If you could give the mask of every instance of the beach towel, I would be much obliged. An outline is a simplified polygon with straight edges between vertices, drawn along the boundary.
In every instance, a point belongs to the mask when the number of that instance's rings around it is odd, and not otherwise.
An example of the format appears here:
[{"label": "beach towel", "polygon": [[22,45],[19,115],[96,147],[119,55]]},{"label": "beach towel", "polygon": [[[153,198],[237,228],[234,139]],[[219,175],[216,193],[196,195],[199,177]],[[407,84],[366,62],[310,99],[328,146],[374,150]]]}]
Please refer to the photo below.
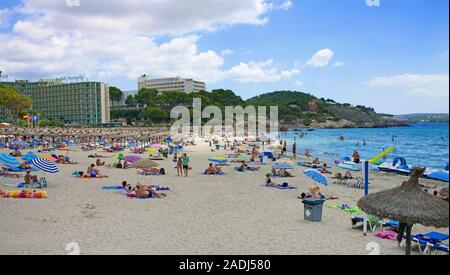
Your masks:
[{"label": "beach towel", "polygon": [[266,188],[270,188],[282,190],[297,190],[298,188],[294,186],[290,186],[284,187],[278,185],[276,186],[267,186],[266,184],[262,184],[261,187]]},{"label": "beach towel", "polygon": [[375,237],[383,239],[387,239],[389,240],[396,241],[397,239],[398,234],[396,232],[392,231],[386,231],[382,232],[375,234]]},{"label": "beach towel", "polygon": [[104,186],[100,189],[103,190],[122,190],[125,189],[121,186]]},{"label": "beach towel", "polygon": [[21,191],[18,190],[14,191],[7,191],[1,194],[0,193],[0,198],[19,199],[47,199],[48,197],[47,193],[43,191],[37,192],[32,192],[23,190]]},{"label": "beach towel", "polygon": [[360,214],[364,213],[363,211],[356,206],[353,206],[351,207],[345,204],[341,205],[327,205],[327,207],[337,210],[339,210],[347,212],[353,214]]},{"label": "beach towel", "polygon": [[36,168],[25,169],[21,168],[11,168],[7,171],[14,172],[25,172],[29,171],[32,172],[36,172],[40,170]]}]

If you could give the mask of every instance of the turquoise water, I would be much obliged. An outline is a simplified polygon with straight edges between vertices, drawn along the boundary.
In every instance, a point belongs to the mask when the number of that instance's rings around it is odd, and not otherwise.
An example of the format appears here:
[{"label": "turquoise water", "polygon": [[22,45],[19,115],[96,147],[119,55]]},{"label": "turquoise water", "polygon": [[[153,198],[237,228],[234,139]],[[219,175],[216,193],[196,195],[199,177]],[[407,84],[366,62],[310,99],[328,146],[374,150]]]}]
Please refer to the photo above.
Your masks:
[{"label": "turquoise water", "polygon": [[[401,127],[377,129],[320,129],[310,132],[306,132],[305,137],[300,138],[297,132],[288,132],[285,134],[281,134],[280,139],[288,141],[290,147],[296,139],[298,153],[303,153],[304,149],[310,149],[312,154],[330,161],[336,158],[346,156],[351,156],[354,150],[359,150],[362,159],[369,159],[379,154],[385,149],[392,147],[397,148],[397,151],[393,152],[385,159],[386,161],[393,160],[396,156],[403,157],[407,160],[408,165],[419,165],[439,169],[443,169],[449,161],[449,128],[447,123],[424,123],[420,124],[415,124],[409,127]],[[339,135],[344,135],[345,141],[339,141]],[[392,136],[396,136],[393,142]],[[363,145],[365,139],[366,146]]]}]

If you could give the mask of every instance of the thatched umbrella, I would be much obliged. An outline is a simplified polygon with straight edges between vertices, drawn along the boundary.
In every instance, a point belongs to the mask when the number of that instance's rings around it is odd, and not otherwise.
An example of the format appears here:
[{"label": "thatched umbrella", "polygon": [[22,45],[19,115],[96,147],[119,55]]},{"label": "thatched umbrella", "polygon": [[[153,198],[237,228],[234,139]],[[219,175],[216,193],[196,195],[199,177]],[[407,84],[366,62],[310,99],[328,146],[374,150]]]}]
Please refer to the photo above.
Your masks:
[{"label": "thatched umbrella", "polygon": [[424,192],[419,184],[419,179],[423,174],[425,170],[417,168],[412,173],[410,179],[399,187],[369,195],[359,200],[358,205],[366,213],[380,217],[399,221],[400,225],[398,237],[399,244],[402,241],[403,235],[406,229],[406,255],[411,255],[411,232],[414,224],[421,224],[425,226],[429,226],[439,228],[447,228],[449,225],[449,203],[428,193]]}]

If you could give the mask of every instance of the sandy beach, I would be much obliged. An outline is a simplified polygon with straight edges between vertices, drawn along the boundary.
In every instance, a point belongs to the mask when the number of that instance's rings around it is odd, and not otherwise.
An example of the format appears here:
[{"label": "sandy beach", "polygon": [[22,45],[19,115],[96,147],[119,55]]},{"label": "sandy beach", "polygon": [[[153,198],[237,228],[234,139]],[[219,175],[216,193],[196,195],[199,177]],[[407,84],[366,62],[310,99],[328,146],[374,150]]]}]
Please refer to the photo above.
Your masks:
[{"label": "sandy beach", "polygon": [[[81,254],[210,254],[228,255],[256,254],[260,255],[285,254],[304,255],[343,254],[368,255],[371,251],[366,249],[372,241],[379,245],[381,254],[402,255],[406,252],[396,242],[377,238],[370,231],[368,236],[363,236],[362,229],[352,229],[350,221],[351,214],[324,206],[323,221],[318,224],[303,220],[303,206],[297,196],[316,185],[302,173],[306,168],[297,167],[292,171],[297,177],[286,179],[274,179],[280,184],[286,181],[300,189],[286,191],[261,187],[266,173],[270,172],[272,164],[262,165],[259,172],[239,173],[233,169],[234,165],[224,168],[225,176],[207,176],[199,174],[208,166],[208,157],[214,156],[225,157],[224,149],[212,153],[207,143],[199,140],[197,146],[187,147],[185,151],[190,155],[192,170],[189,177],[178,177],[171,158],[158,163],[167,170],[166,176],[139,176],[134,168],[126,170],[102,167],[100,171],[110,177],[105,179],[80,179],[70,176],[75,169],[84,171],[96,160],[86,157],[94,152],[71,152],[67,153],[79,165],[58,165],[60,174],[46,175],[50,186],[46,189],[50,198],[40,200],[0,199],[0,254],[67,254],[66,245],[72,242],[79,243]],[[120,185],[124,180],[133,185],[138,183],[170,186],[172,190],[166,191],[168,198],[143,200],[129,198],[117,191],[102,191],[101,187],[107,185]],[[352,206],[364,195],[364,191],[335,184],[329,178],[330,186],[320,188],[325,195],[339,197],[337,201],[328,201],[326,205],[345,203]],[[373,171],[371,175],[371,193],[398,186],[406,177]],[[22,180],[2,177],[0,181],[0,190],[15,190],[8,185],[17,184]],[[425,233],[437,229],[415,226],[413,233]],[[425,184],[437,184],[438,191],[445,184],[433,181],[421,180]],[[108,164],[112,164],[114,159],[105,159]],[[417,248],[413,245],[413,253],[418,254]],[[449,234],[448,229],[437,231]],[[66,154],[58,150],[55,154]],[[111,155],[101,151],[98,154]],[[39,177],[43,172],[35,172]],[[338,172],[333,166],[332,172]]]}]

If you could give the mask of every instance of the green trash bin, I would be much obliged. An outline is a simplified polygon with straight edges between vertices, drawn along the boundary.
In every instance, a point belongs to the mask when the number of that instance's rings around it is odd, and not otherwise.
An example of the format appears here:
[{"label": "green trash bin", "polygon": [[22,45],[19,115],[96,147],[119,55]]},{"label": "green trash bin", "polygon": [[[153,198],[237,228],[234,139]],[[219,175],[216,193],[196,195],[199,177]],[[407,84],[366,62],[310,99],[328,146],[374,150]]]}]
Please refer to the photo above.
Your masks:
[{"label": "green trash bin", "polygon": [[323,205],[325,202],[325,200],[319,199],[306,199],[303,201],[304,207],[304,219],[313,222],[321,222],[322,220]]},{"label": "green trash bin", "polygon": [[164,158],[168,158],[168,153],[169,152],[166,151],[162,152],[163,159]]}]

